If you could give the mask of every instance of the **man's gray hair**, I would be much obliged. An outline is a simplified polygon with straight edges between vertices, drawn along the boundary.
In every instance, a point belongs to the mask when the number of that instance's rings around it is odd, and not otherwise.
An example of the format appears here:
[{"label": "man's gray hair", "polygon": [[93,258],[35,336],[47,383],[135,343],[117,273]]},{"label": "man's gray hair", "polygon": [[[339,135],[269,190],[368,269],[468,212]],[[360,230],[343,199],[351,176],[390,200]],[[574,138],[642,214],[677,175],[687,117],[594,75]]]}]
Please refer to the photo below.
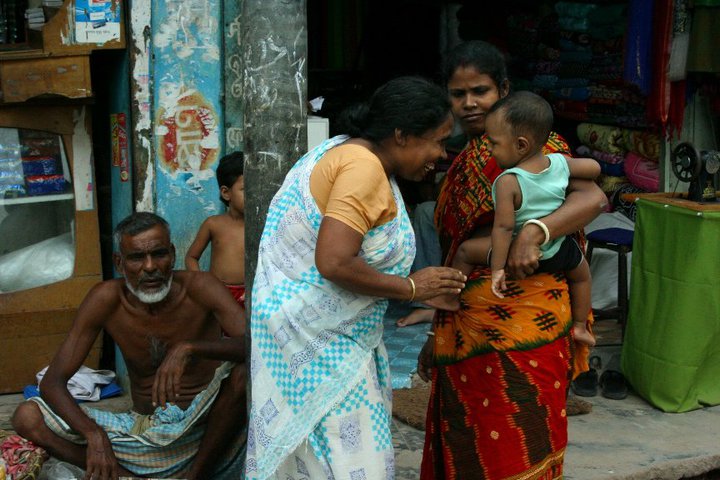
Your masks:
[{"label": "man's gray hair", "polygon": [[119,251],[121,239],[125,235],[133,236],[146,231],[158,225],[162,226],[170,236],[170,227],[167,221],[161,217],[151,212],[135,212],[119,222],[113,233],[113,241],[115,251]]}]

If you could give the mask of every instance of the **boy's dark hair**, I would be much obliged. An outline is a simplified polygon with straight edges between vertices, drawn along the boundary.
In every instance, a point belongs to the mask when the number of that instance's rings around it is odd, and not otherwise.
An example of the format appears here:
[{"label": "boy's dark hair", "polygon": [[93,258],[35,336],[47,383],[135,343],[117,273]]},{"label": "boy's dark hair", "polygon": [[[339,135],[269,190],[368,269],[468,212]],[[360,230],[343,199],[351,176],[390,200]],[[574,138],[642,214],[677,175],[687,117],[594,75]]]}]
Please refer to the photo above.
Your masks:
[{"label": "boy's dark hair", "polygon": [[[240,176],[243,176],[244,164],[244,157],[242,152],[237,151],[227,154],[220,159],[216,172],[216,176],[219,188],[224,186],[231,188]],[[224,199],[221,194],[220,199],[226,206],[230,205],[228,201]]]},{"label": "boy's dark hair", "polygon": [[124,235],[134,236],[146,231],[158,225],[162,226],[170,237],[170,228],[168,222],[160,216],[150,212],[136,212],[126,217],[118,223],[113,232],[113,239],[115,248],[119,250],[121,240]]},{"label": "boy's dark hair", "polygon": [[542,97],[532,92],[526,91],[519,91],[510,94],[499,100],[488,110],[488,115],[497,112],[502,113],[504,119],[510,126],[514,136],[524,136],[536,142],[536,147],[541,148],[548,140],[553,124],[553,111],[549,103]]},{"label": "boy's dark hair", "polygon": [[377,89],[368,101],[349,107],[343,111],[338,122],[338,128],[342,133],[376,142],[390,138],[398,128],[403,134],[419,136],[440,126],[450,116],[450,103],[443,89],[426,79],[414,76],[406,76],[392,79]]}]

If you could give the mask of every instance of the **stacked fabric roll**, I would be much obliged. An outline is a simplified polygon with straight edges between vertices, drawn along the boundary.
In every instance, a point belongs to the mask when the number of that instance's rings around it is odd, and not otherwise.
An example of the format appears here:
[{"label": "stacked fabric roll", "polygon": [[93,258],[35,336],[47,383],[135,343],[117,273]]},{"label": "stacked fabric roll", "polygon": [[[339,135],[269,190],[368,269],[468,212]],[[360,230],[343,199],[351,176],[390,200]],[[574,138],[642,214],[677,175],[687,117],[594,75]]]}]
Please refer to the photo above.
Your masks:
[{"label": "stacked fabric roll", "polygon": [[655,192],[659,191],[659,173],[660,139],[658,135],[644,131],[614,126],[585,123],[580,123],[577,128],[577,135],[582,145],[575,150],[579,156],[593,158],[600,164],[602,173],[598,179],[598,183],[610,200],[609,207],[619,210],[634,220],[634,207],[632,203],[621,202],[620,193]]},{"label": "stacked fabric roll", "polygon": [[544,96],[552,103],[557,116],[575,121],[617,125],[631,127],[646,126],[646,98],[636,86],[623,80],[624,66],[623,61],[627,20],[627,3],[588,3],[561,1],[554,4],[554,11],[547,11],[543,18],[526,14],[515,14],[508,19],[510,35],[508,36],[510,52],[517,57],[520,75],[525,80],[515,81],[516,88],[532,90]]}]

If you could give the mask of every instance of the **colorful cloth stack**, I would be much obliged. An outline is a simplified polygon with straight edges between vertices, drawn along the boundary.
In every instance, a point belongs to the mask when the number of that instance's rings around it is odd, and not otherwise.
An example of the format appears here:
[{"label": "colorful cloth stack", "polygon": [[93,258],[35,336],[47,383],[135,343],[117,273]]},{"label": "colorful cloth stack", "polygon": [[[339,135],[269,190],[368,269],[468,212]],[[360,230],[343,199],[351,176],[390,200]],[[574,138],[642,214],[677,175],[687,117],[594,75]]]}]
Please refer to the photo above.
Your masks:
[{"label": "colorful cloth stack", "polygon": [[6,478],[17,480],[34,480],[38,478],[44,461],[49,457],[45,450],[36,446],[31,442],[17,435],[10,432],[0,430],[0,458],[4,464]]},{"label": "colorful cloth stack", "polygon": [[578,155],[595,159],[600,163],[602,173],[598,179],[598,183],[610,200],[609,212],[616,208],[634,221],[634,207],[620,200],[620,193],[659,192],[659,170],[660,140],[659,136],[642,130],[632,130],[620,127],[585,123],[577,126],[577,135],[582,145],[576,149]]}]

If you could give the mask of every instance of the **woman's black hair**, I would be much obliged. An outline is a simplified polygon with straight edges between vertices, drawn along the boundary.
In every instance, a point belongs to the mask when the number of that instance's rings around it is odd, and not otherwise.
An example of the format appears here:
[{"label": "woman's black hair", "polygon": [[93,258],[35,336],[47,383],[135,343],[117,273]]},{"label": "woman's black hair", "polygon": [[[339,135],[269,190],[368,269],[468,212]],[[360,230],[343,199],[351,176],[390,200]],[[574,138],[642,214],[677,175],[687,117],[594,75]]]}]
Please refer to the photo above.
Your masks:
[{"label": "woman's black hair", "polygon": [[443,89],[426,79],[413,76],[397,77],[387,82],[376,90],[367,102],[355,105],[344,110],[338,121],[338,130],[353,137],[366,139],[376,143],[394,135],[396,128],[406,135],[419,136],[439,126],[447,119],[450,112],[450,104]]},{"label": "woman's black hair", "polygon": [[471,67],[475,69],[480,73],[489,75],[499,89],[508,79],[506,61],[504,55],[492,44],[479,40],[475,40],[462,43],[451,49],[444,60],[442,74],[445,86],[459,67]]}]

